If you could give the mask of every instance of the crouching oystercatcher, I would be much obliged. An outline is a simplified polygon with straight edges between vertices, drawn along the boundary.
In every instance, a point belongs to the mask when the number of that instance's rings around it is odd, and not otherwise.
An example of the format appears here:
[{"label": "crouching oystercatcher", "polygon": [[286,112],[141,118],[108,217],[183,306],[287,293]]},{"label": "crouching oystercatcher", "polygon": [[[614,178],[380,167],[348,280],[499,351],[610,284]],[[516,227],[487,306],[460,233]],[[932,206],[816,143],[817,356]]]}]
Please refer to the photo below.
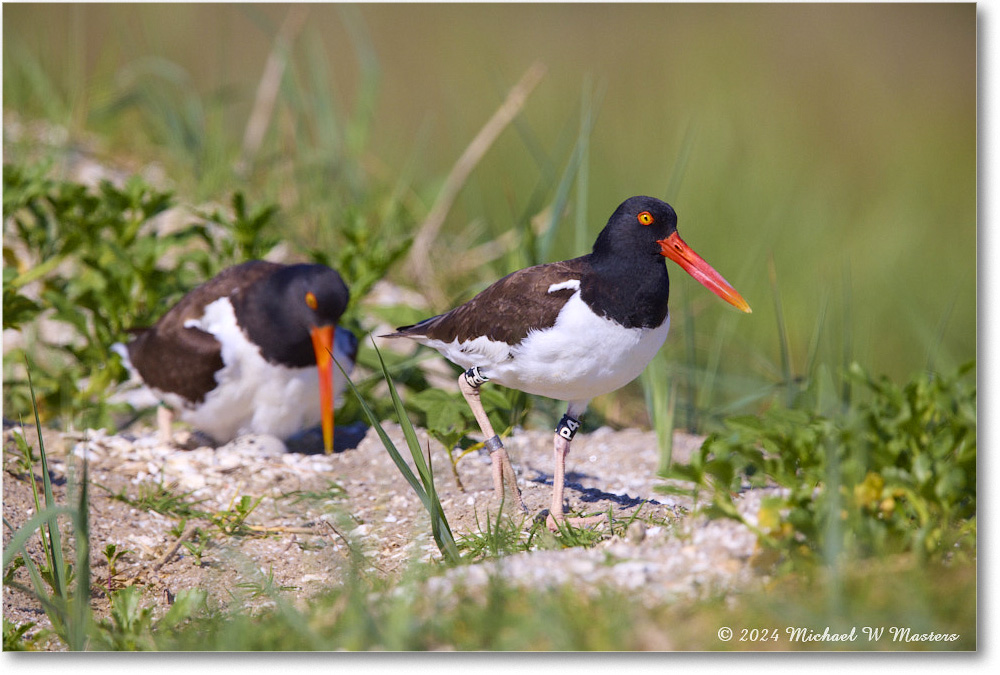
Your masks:
[{"label": "crouching oystercatcher", "polygon": [[[339,372],[334,378],[331,352],[347,373],[352,371],[357,351],[357,339],[349,330],[335,326],[348,305],[349,292],[339,273],[325,266],[313,264],[284,265],[262,261],[251,261],[228,268],[188,293],[150,328],[134,330],[135,336],[127,345],[117,344],[112,348],[121,355],[127,368],[185,421],[222,444],[246,433],[270,434],[284,439],[303,429],[321,423],[325,452],[333,450],[334,400],[346,384]],[[161,434],[169,435],[169,416],[165,426],[161,417]]]},{"label": "crouching oystercatcher", "polygon": [[[674,261],[712,292],[744,312],[752,311],[742,296],[678,236],[676,214],[670,205],[653,197],[630,197],[619,206],[597,238],[591,253],[571,260],[538,265],[517,271],[494,283],[464,305],[382,337],[407,337],[433,348],[465,370],[458,383],[483,432],[492,459],[494,488],[498,498],[503,498],[505,481],[524,510],[511,463],[481,404],[478,388],[488,380],[529,393],[568,402],[568,409],[556,428],[554,440],[555,462],[549,526],[564,518],[563,505],[565,462],[572,439],[580,425],[579,418],[592,398],[618,389],[637,377],[664,343],[669,327],[668,301],[669,283],[664,257]],[[578,523],[596,519],[571,519]]]}]

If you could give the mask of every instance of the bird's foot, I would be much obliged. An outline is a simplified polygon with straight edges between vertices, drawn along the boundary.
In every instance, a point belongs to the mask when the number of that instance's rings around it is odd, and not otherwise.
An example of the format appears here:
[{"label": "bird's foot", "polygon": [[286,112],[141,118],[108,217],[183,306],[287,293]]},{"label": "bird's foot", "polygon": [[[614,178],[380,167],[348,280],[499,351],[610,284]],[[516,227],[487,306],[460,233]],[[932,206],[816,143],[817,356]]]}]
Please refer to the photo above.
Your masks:
[{"label": "bird's foot", "polygon": [[500,505],[507,502],[506,492],[510,492],[513,496],[511,503],[516,504],[524,514],[530,512],[524,502],[516,480],[516,475],[509,457],[498,436],[494,436],[486,441],[485,446],[490,452],[495,495]]},{"label": "bird's foot", "polygon": [[195,430],[182,429],[170,435],[166,440],[163,440],[163,434],[160,435],[160,443],[168,447],[183,450],[192,450],[203,447],[216,447],[220,445],[213,438],[202,432]]},{"label": "bird's foot", "polygon": [[526,514],[530,512],[523,500],[520,490],[515,488],[513,491],[514,499],[510,498],[505,490],[502,487],[498,490],[494,490],[494,496],[497,504],[502,508],[506,508],[509,504],[511,508]]}]

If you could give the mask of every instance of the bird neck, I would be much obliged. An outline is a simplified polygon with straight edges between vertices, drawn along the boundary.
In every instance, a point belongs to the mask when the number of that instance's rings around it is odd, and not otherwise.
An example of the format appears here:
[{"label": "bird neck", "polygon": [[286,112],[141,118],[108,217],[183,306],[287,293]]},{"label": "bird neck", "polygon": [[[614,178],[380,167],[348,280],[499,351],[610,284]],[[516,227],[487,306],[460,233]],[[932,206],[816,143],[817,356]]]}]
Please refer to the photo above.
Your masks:
[{"label": "bird neck", "polygon": [[669,294],[669,281],[664,261],[650,256],[605,256],[590,254],[590,273],[581,282],[581,297],[597,314],[614,321],[627,328],[657,328],[666,320]]}]

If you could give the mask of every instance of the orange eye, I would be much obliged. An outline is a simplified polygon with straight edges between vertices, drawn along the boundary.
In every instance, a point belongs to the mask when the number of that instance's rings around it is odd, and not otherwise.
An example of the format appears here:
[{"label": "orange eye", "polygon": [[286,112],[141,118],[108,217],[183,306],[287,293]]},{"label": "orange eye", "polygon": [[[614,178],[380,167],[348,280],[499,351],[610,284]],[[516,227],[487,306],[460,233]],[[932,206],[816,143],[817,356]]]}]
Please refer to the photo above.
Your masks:
[{"label": "orange eye", "polygon": [[315,295],[311,291],[306,293],[305,297],[305,301],[309,308],[315,311],[318,307],[318,302]]},{"label": "orange eye", "polygon": [[646,211],[639,213],[637,217],[640,224],[647,226],[651,225],[654,221],[654,218],[650,212]]}]

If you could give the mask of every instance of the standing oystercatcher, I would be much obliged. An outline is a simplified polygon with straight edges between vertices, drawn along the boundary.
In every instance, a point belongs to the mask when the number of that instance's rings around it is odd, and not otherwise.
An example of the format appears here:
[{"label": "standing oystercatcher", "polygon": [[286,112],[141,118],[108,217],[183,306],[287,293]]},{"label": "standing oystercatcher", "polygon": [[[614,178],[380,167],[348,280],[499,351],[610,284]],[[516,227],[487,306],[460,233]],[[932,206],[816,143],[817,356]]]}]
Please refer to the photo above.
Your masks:
[{"label": "standing oystercatcher", "polygon": [[[261,261],[250,261],[227,269],[189,292],[152,327],[135,331],[137,335],[126,345],[117,344],[112,348],[123,357],[124,365],[185,421],[222,444],[245,433],[271,434],[283,438],[321,422],[326,453],[333,450],[334,397],[347,384],[339,373],[334,384],[331,352],[347,373],[352,370],[357,350],[357,338],[347,329],[336,330],[336,324],[348,305],[349,292],[339,273],[325,266],[313,264],[284,265]],[[169,438],[169,417],[165,431]]]},{"label": "standing oystercatcher", "polygon": [[568,402],[568,409],[556,429],[554,441],[555,459],[550,525],[563,518],[565,458],[580,423],[579,418],[592,398],[616,390],[637,377],[664,343],[669,327],[668,301],[669,283],[663,257],[670,258],[715,294],[746,313],[751,311],[746,301],[677,235],[677,216],[670,205],[653,197],[635,196],[621,203],[597,238],[591,253],[571,260],[533,266],[504,277],[461,306],[383,337],[408,337],[433,348],[465,370],[458,383],[480,426],[492,457],[494,486],[498,499],[503,497],[505,480],[524,509],[511,463],[480,402],[479,387],[488,380],[529,393]]}]

